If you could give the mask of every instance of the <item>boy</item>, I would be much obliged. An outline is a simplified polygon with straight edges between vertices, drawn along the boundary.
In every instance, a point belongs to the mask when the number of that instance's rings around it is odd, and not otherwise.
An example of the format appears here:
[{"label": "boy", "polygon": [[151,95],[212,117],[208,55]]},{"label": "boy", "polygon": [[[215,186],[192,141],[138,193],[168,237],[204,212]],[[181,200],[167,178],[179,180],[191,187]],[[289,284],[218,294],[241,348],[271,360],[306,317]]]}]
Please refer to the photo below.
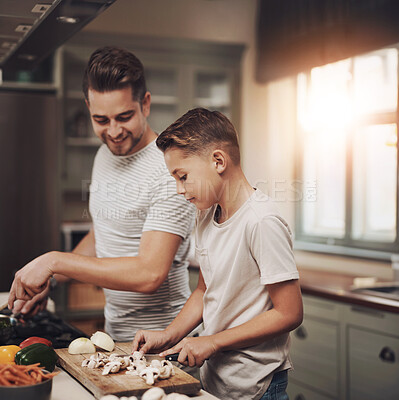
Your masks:
[{"label": "boy", "polygon": [[[176,179],[178,192],[197,207],[196,230],[196,254],[201,270],[198,285],[177,317],[164,331],[138,331],[133,343],[133,350],[139,349],[144,352],[163,350],[161,356],[179,352],[178,361],[184,365],[201,366],[201,379],[204,389],[221,399],[269,399],[272,392],[276,399],[286,399],[287,371],[291,366],[289,355],[289,332],[302,323],[302,303],[297,271],[292,251],[291,233],[285,221],[281,218],[268,197],[248,183],[240,167],[240,156],[236,131],[230,121],[219,112],[198,108],[188,112],[169,127],[157,138],[156,144],[164,153],[166,164],[172,176]],[[202,321],[204,325],[204,330],[200,338],[184,337]]]}]

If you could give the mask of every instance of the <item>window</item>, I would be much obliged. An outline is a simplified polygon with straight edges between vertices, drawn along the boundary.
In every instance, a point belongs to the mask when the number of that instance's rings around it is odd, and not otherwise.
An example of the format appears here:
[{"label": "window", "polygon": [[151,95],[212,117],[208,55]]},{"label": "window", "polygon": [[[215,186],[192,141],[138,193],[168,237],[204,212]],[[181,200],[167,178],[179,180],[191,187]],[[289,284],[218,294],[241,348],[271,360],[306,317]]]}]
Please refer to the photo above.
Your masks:
[{"label": "window", "polygon": [[314,197],[297,202],[296,248],[388,259],[391,253],[399,252],[397,213],[398,209],[397,187],[398,177],[397,147],[398,93],[398,52],[394,47],[315,68],[298,76],[297,108],[298,130],[298,142],[302,151],[298,151],[297,178],[304,186],[312,182],[315,189]]}]

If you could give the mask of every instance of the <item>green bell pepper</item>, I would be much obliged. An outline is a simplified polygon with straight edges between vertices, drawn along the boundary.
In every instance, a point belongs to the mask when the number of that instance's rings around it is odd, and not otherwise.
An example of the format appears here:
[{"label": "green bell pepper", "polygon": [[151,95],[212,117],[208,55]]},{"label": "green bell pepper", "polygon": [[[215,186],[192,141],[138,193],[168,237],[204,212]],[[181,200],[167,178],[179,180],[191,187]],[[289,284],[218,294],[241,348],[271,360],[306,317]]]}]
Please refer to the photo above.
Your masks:
[{"label": "green bell pepper", "polygon": [[15,363],[19,365],[29,365],[37,363],[40,363],[40,366],[51,372],[54,370],[58,357],[54,349],[42,343],[34,343],[22,349],[16,353],[15,358]]}]

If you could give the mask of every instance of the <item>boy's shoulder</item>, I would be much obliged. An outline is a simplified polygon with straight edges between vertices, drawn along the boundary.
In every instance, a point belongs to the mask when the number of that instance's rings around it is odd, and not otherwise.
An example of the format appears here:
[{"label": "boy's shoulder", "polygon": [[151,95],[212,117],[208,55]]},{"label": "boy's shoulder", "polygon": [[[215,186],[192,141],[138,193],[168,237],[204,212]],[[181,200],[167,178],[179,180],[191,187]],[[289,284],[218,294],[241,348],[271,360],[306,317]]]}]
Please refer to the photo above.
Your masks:
[{"label": "boy's shoulder", "polygon": [[[257,188],[251,196],[232,217],[226,225],[230,225],[234,221],[238,223],[246,222],[249,225],[258,223],[265,218],[272,217],[283,220],[279,211],[274,201],[267,195]],[[197,221],[203,224],[212,223],[217,205],[216,204],[205,210],[197,211]]]}]

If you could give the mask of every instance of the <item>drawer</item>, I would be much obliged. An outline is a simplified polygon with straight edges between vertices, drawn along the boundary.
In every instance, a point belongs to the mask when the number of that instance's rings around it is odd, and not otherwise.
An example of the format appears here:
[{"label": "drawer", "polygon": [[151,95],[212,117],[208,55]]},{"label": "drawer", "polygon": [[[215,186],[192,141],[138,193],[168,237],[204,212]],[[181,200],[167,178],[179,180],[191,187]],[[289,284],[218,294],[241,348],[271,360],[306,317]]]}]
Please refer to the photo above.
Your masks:
[{"label": "drawer", "polygon": [[378,399],[391,400],[397,400],[399,395],[399,337],[395,337],[358,329],[354,328],[349,328],[348,333],[349,365],[348,391],[350,400],[374,400]]},{"label": "drawer", "polygon": [[325,396],[318,392],[310,389],[298,383],[291,379],[289,379],[287,390],[288,395],[290,400],[335,400],[336,398],[329,397]]},{"label": "drawer", "polygon": [[377,330],[384,334],[390,334],[394,336],[398,334],[399,326],[399,315],[394,313],[386,312],[366,307],[355,305],[346,306],[345,313],[346,313],[345,318],[350,325],[354,326],[363,327],[370,330]]},{"label": "drawer", "polygon": [[297,381],[303,382],[320,391],[326,394],[334,397],[338,397],[339,363],[339,329],[337,324],[330,322],[309,317],[306,317],[302,325],[295,330],[291,335],[291,357],[294,366],[294,370],[291,374],[293,378]]},{"label": "drawer", "polygon": [[338,303],[324,299],[313,296],[305,295],[307,296],[303,296],[304,314],[310,316],[319,317],[333,321],[339,322],[342,305]]}]

